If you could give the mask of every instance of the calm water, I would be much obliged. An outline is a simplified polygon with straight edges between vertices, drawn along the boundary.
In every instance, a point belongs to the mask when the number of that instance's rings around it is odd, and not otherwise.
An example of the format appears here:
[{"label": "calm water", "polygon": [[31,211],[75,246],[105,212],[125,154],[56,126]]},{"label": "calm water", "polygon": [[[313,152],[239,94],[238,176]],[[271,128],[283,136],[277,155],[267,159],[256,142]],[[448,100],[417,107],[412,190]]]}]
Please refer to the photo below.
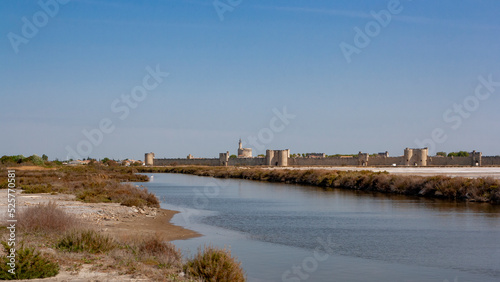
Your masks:
[{"label": "calm water", "polygon": [[500,208],[484,204],[451,203],[442,201],[339,190],[326,191],[313,187],[264,183],[241,180],[225,180],[177,174],[148,174],[154,176],[151,182],[142,184],[161,198],[163,208],[182,211],[173,218],[173,223],[203,233],[203,237],[173,242],[188,255],[195,253],[198,247],[207,244],[230,247],[233,254],[241,261],[250,281],[500,281]]}]

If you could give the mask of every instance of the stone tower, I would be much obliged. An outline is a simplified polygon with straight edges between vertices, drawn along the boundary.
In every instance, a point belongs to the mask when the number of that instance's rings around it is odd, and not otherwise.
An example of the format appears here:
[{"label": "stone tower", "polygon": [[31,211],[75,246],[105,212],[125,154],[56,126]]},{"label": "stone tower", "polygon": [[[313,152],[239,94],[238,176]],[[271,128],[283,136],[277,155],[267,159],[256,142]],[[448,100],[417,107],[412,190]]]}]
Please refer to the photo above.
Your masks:
[{"label": "stone tower", "polygon": [[266,165],[271,166],[288,166],[288,159],[290,156],[290,151],[291,150],[288,149],[284,150],[266,150]]},{"label": "stone tower", "polygon": [[219,165],[222,166],[228,166],[229,159],[230,155],[229,156],[229,151],[225,152],[227,153],[219,153]]},{"label": "stone tower", "polygon": [[404,151],[404,164],[407,166],[427,166],[428,150],[427,146],[426,148],[417,149],[413,149],[407,148]]},{"label": "stone tower", "polygon": [[152,153],[146,153],[145,156],[145,165],[148,166],[153,166],[154,164],[154,157],[155,157],[154,153],[150,152]]},{"label": "stone tower", "polygon": [[243,148],[241,138],[239,141],[238,154],[238,158],[251,158],[252,156],[252,149],[250,148]]},{"label": "stone tower", "polygon": [[470,165],[475,166],[481,166],[482,158],[482,152],[476,152],[475,150],[471,152],[472,164]]}]

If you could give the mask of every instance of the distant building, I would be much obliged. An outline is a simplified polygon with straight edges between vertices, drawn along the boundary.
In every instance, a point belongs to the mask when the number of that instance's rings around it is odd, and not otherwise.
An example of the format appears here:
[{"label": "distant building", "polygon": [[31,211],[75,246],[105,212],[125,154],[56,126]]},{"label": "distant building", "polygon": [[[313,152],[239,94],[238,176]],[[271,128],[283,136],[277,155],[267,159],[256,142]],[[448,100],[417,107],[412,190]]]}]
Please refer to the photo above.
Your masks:
[{"label": "distant building", "polygon": [[251,158],[252,156],[252,149],[250,148],[244,148],[242,147],[242,143],[241,138],[239,141],[238,156],[236,157],[241,158]]}]

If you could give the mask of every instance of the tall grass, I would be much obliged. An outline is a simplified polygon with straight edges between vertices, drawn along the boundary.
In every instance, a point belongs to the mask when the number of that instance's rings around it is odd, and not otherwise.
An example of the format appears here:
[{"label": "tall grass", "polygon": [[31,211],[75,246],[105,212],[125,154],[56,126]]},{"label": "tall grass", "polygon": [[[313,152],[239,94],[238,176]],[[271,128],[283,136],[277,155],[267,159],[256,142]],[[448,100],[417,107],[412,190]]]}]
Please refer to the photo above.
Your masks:
[{"label": "tall grass", "polygon": [[180,268],[182,264],[182,256],[180,250],[176,248],[173,244],[168,242],[159,234],[155,234],[153,235],[147,235],[138,242],[134,244],[137,250],[137,254],[141,261],[153,264],[161,268],[170,267],[176,267]]},{"label": "tall grass", "polygon": [[199,249],[197,254],[185,264],[185,270],[188,275],[200,278],[204,281],[213,281],[234,282],[245,281],[245,274],[241,266],[241,263],[231,256],[230,250],[226,249],[221,249],[211,246],[205,246],[204,249]]},{"label": "tall grass", "polygon": [[269,170],[257,168],[242,169],[231,167],[209,167],[190,166],[186,167],[166,167],[140,168],[141,172],[155,172],[180,173],[221,178],[235,178],[264,181],[289,183],[316,186],[327,188],[338,188],[418,196],[466,201],[488,202],[494,204],[500,204],[500,180],[489,177],[472,179],[460,177],[434,176],[429,177],[406,175],[392,175],[385,172],[359,171],[340,171],[313,169],[307,170],[293,170],[283,169]]},{"label": "tall grass", "polygon": [[86,252],[95,254],[96,253],[105,253],[115,248],[116,244],[112,238],[106,235],[101,234],[96,231],[92,230],[75,230],[65,234],[62,239],[61,238],[57,244],[57,248],[63,250],[71,252]]}]

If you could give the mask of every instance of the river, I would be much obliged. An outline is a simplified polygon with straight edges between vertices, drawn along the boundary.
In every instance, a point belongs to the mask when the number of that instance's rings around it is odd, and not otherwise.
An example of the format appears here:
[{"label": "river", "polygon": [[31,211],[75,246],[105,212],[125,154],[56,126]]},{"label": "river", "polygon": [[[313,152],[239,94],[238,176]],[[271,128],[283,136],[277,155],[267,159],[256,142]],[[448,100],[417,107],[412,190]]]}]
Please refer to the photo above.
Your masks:
[{"label": "river", "polygon": [[230,179],[218,179],[178,174],[149,174],[151,181],[147,183],[136,183],[146,187],[160,198],[162,208],[181,211],[172,219],[172,223],[194,230],[205,236],[172,242],[187,255],[193,255],[199,247],[208,244],[230,248],[233,255],[241,261],[250,281],[461,281],[500,281],[500,207],[487,204],[471,203],[460,203],[438,200],[336,189],[328,191],[315,187]]}]

